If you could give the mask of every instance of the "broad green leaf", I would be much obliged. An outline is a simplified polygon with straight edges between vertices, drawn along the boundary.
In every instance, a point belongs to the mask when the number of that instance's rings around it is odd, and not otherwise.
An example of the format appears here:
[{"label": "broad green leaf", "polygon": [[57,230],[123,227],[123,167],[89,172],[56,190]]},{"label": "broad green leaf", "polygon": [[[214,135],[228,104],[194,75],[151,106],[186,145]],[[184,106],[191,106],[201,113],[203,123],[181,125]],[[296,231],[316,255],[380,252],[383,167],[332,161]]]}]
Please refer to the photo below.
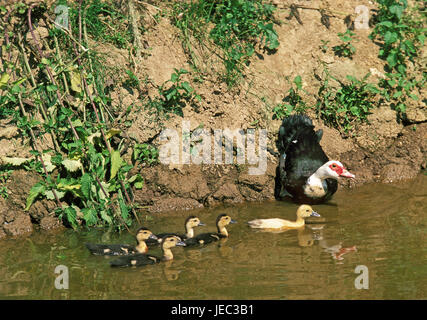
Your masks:
[{"label": "broad green leaf", "polygon": [[78,190],[82,187],[81,186],[80,184],[68,184],[58,183],[56,188],[67,191]]},{"label": "broad green leaf", "polygon": [[82,92],[81,80],[81,76],[79,72],[75,71],[71,71],[73,72],[70,72],[70,76],[71,88],[73,91],[78,93]]},{"label": "broad green leaf", "polygon": [[119,192],[119,198],[118,198],[120,210],[121,215],[126,224],[130,225],[131,223],[129,216],[129,210],[127,206],[123,200],[123,197],[121,196],[121,192]]},{"label": "broad green leaf", "polygon": [[101,218],[107,222],[108,224],[112,224],[112,218],[104,211],[106,210],[101,210],[100,212]]},{"label": "broad green leaf", "polygon": [[191,93],[194,89],[192,88],[188,82],[185,81],[181,83],[182,87],[184,88],[187,93]]},{"label": "broad green leaf", "polygon": [[300,77],[299,75],[295,77],[293,81],[297,87],[298,89],[302,89],[302,80],[301,75]]},{"label": "broad green leaf", "polygon": [[26,202],[26,206],[24,210],[24,211],[28,211],[35,199],[40,195],[44,193],[46,189],[45,185],[41,182],[38,182],[31,188],[28,196]]},{"label": "broad green leaf", "polygon": [[81,177],[81,191],[84,197],[84,198],[88,200],[90,198],[91,182],[92,180],[90,174],[86,173]]},{"label": "broad green leaf", "polygon": [[97,224],[98,220],[97,212],[95,209],[91,208],[84,208],[81,210],[83,214],[83,218],[85,221],[87,226],[92,226]]},{"label": "broad green leaf", "polygon": [[64,211],[66,215],[68,221],[74,229],[77,227],[77,212],[75,208],[71,206],[68,206]]},{"label": "broad green leaf", "polygon": [[111,165],[110,180],[113,179],[116,175],[121,166],[122,166],[123,162],[121,158],[120,153],[120,152],[116,150],[112,152],[111,157]]},{"label": "broad green leaf", "polygon": [[122,132],[120,131],[122,130],[115,128],[111,128],[106,134],[106,138],[109,139],[114,136]]},{"label": "broad green leaf", "polygon": [[6,73],[3,73],[0,78],[0,89],[1,89],[6,86],[7,86],[7,84],[10,78],[10,75]]}]

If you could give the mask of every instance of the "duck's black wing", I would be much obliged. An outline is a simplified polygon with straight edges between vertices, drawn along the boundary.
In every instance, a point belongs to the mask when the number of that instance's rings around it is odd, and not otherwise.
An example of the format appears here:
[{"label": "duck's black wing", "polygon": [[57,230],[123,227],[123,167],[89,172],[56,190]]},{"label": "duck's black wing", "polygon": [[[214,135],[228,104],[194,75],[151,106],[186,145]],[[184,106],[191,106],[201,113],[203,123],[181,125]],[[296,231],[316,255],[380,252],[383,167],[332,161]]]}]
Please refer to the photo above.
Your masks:
[{"label": "duck's black wing", "polygon": [[204,245],[220,240],[221,238],[225,238],[225,236],[219,233],[203,233],[191,238],[189,238],[184,241],[187,247],[202,245]]},{"label": "duck's black wing", "polygon": [[117,259],[110,261],[111,268],[112,267],[124,267],[141,266],[155,264],[160,262],[161,258],[155,256],[144,254],[134,254],[136,255],[124,256],[120,257]]},{"label": "duck's black wing", "polygon": [[137,253],[137,251],[134,246],[129,245],[125,244],[121,245],[122,244],[96,244],[86,243],[86,246],[91,253],[95,255],[108,255],[112,256],[123,255],[129,255]]},{"label": "duck's black wing", "polygon": [[[311,121],[307,116],[301,115],[297,115],[285,118],[279,131],[279,139],[281,139],[281,156],[279,168],[281,187],[297,202],[307,202],[312,203],[313,199],[305,196],[303,188],[308,178],[321,166],[329,160],[319,143],[323,133],[321,130],[315,131]],[[332,194],[336,191],[337,182],[329,178],[326,187],[328,191],[327,195],[331,190]],[[324,201],[326,196],[313,201],[321,200],[320,202]]]}]

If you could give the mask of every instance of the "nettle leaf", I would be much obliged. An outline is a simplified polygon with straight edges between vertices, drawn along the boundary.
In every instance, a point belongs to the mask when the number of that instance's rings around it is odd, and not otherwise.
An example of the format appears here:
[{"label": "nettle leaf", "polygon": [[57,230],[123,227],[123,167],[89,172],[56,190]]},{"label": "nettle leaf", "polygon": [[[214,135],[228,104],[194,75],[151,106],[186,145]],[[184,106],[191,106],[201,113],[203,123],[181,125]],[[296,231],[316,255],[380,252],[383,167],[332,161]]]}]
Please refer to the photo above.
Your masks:
[{"label": "nettle leaf", "polygon": [[31,188],[28,196],[26,202],[26,206],[24,210],[24,211],[28,211],[32,204],[38,196],[44,193],[46,189],[46,187],[43,182],[38,182]]},{"label": "nettle leaf", "polygon": [[85,221],[87,226],[92,226],[97,224],[98,220],[97,211],[93,208],[85,208],[81,210],[83,214],[83,218]]},{"label": "nettle leaf", "polygon": [[181,85],[185,90],[188,93],[190,93],[195,90],[190,86],[191,85],[187,82],[185,81],[181,83]]},{"label": "nettle leaf", "polygon": [[43,154],[42,157],[45,167],[47,172],[52,172],[56,167],[51,161],[51,155],[47,154]]},{"label": "nettle leaf", "polygon": [[7,73],[3,73],[0,78],[0,89],[1,89],[6,86],[7,86],[7,84],[10,78],[10,75]]},{"label": "nettle leaf", "polygon": [[101,218],[107,222],[108,224],[112,224],[113,220],[112,222],[112,219],[105,210],[101,210],[100,212]]},{"label": "nettle leaf", "polygon": [[128,179],[128,183],[131,184],[133,184],[136,189],[142,189],[144,184],[144,181],[141,175],[139,174],[135,174],[135,175]]},{"label": "nettle leaf", "polygon": [[80,160],[81,159],[77,160],[64,159],[62,162],[62,163],[66,169],[70,172],[74,172],[77,171],[82,168],[82,164]]},{"label": "nettle leaf", "polygon": [[[127,206],[123,200],[123,198],[124,197],[120,196],[118,200],[119,202],[119,206],[121,215],[126,224],[130,225],[131,223],[131,221],[129,215],[129,210]],[[121,196],[121,192],[119,193]]]},{"label": "nettle leaf", "polygon": [[106,134],[106,139],[109,139],[114,136],[122,132],[120,131],[122,130],[115,128],[111,128]]},{"label": "nettle leaf", "polygon": [[121,158],[120,153],[120,152],[116,150],[112,152],[111,157],[111,169],[110,180],[114,178],[116,175],[121,166],[122,166],[123,162]]},{"label": "nettle leaf", "polygon": [[26,158],[12,157],[2,157],[1,159],[3,164],[9,164],[15,166],[19,166],[24,163],[29,161],[31,160]]},{"label": "nettle leaf", "polygon": [[[46,192],[45,190],[45,195],[48,200],[54,200],[56,199],[52,190],[47,190]],[[59,191],[55,189],[55,192],[58,198],[58,199],[62,199],[64,196],[66,192],[60,191]]]},{"label": "nettle leaf", "polygon": [[77,213],[76,209],[72,206],[66,207],[64,211],[66,215],[68,221],[74,229],[77,227]]},{"label": "nettle leaf", "polygon": [[86,173],[81,177],[81,191],[85,199],[90,199],[91,183],[92,180],[90,174]]},{"label": "nettle leaf", "polygon": [[81,76],[79,72],[75,71],[71,71],[73,72],[70,72],[70,75],[71,89],[77,93],[83,92],[82,91],[81,80]]}]

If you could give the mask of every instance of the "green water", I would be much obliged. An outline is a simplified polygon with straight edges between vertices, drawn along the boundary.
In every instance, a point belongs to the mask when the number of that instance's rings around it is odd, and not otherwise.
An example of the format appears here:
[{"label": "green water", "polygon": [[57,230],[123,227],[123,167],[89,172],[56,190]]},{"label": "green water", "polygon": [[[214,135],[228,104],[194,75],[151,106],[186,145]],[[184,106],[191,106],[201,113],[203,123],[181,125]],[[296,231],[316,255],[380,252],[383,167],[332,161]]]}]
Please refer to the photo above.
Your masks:
[{"label": "green water", "polygon": [[[386,185],[378,184],[367,185],[351,190],[338,190],[330,204],[313,206],[326,220],[325,225],[308,225],[301,231],[293,230],[282,233],[257,232],[249,228],[245,222],[255,218],[279,217],[294,220],[297,205],[285,202],[250,203],[162,215],[154,215],[154,220],[143,223],[155,232],[168,231],[183,231],[184,220],[190,213],[198,215],[207,226],[196,229],[196,233],[215,230],[214,221],[219,213],[226,212],[239,223],[229,226],[230,237],[225,242],[213,244],[200,249],[173,248],[175,260],[139,268],[112,269],[108,262],[110,258],[89,255],[84,242],[107,243],[134,243],[133,236],[125,232],[120,234],[103,230],[84,232],[67,231],[58,233],[39,232],[26,239],[0,241],[0,298],[5,299],[427,299],[426,237],[427,187],[427,176],[421,175],[415,180],[403,183]],[[67,266],[69,273],[69,290],[55,289],[55,268],[59,265]],[[362,264],[368,268],[368,289],[355,289],[355,267]],[[160,254],[159,249],[154,249],[152,254]]]}]

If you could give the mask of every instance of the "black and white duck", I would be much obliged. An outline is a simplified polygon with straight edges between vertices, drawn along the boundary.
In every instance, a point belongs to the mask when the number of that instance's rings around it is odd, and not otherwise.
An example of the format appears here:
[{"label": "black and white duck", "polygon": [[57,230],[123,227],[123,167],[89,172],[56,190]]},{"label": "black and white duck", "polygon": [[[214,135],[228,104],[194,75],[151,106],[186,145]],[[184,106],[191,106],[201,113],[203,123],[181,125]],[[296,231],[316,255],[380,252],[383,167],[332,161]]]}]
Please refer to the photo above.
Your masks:
[{"label": "black and white duck", "polygon": [[328,201],[337,190],[338,186],[337,180],[341,177],[348,178],[355,178],[355,176],[346,169],[342,163],[336,160],[329,160],[325,153],[320,145],[320,141],[323,135],[323,131],[319,130],[315,131],[311,119],[305,115],[293,115],[284,119],[279,130],[278,148],[280,152],[280,158],[278,170],[276,177],[275,197],[279,198],[287,196],[291,197],[295,202],[303,204],[316,204]]}]

